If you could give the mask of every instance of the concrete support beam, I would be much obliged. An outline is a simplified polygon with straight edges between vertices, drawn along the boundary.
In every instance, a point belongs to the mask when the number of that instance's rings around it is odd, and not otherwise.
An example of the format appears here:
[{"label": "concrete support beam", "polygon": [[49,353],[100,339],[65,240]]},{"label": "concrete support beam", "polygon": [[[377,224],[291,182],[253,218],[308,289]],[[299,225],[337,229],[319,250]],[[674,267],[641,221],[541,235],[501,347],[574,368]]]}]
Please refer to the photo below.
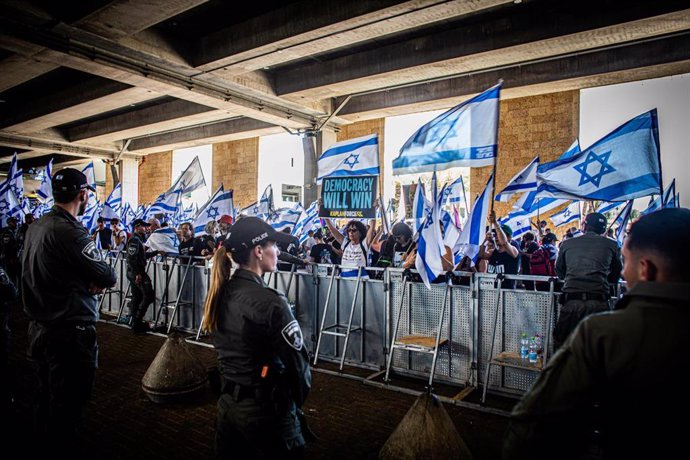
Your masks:
[{"label": "concrete support beam", "polygon": [[315,0],[293,4],[228,29],[211,34],[201,39],[194,50],[192,63],[200,70],[207,71],[222,69],[237,74],[272,66],[395,33],[411,28],[471,13],[509,3],[513,0],[416,0],[400,2],[386,0],[349,2]]},{"label": "concrete support beam", "polygon": [[558,2],[551,7],[539,3],[519,14],[502,17],[489,22],[480,22],[350,55],[320,62],[313,62],[275,73],[275,88],[278,95],[293,98],[323,98],[363,92],[420,81],[534,60],[628,42],[690,29],[690,9],[675,10],[678,2],[662,2],[650,3],[644,8],[610,8],[604,13],[599,8]]},{"label": "concrete support beam", "polygon": [[173,148],[179,148],[227,141],[275,133],[283,131],[280,127],[254,119],[243,117],[200,126],[152,135],[131,140],[128,151],[140,154],[159,152]]},{"label": "concrete support beam", "polygon": [[130,86],[119,82],[97,78],[92,78],[69,87],[43,95],[39,102],[29,107],[25,106],[17,107],[18,111],[8,111],[0,115],[0,128],[6,131],[18,133],[28,133],[42,130],[67,123],[94,115],[161,96],[149,90]]},{"label": "concrete support beam", "polygon": [[230,112],[216,109],[182,100],[173,100],[150,106],[132,110],[122,114],[70,127],[67,130],[67,138],[71,141],[77,141],[88,140],[92,142],[110,142],[144,136],[152,132],[171,130],[229,118],[236,115]]},{"label": "concrete support beam", "polygon": [[[110,150],[94,147],[81,146],[73,144],[63,143],[36,138],[11,134],[0,132],[0,145],[22,149],[30,149],[17,155],[18,159],[32,158],[59,153],[75,157],[96,158],[112,160],[118,152],[115,150]],[[0,163],[11,162],[11,156],[0,158]],[[137,157],[130,154],[126,154],[122,157],[130,158]]]},{"label": "concrete support beam", "polygon": [[2,72],[2,79],[0,79],[0,93],[6,90],[19,85],[34,78],[60,67],[53,63],[48,63],[20,55],[14,55],[5,59],[0,62],[0,72]]},{"label": "concrete support beam", "polygon": [[562,91],[655,77],[655,68],[660,75],[668,75],[668,67],[673,65],[675,74],[690,71],[690,32],[676,36],[602,51],[594,51],[523,65],[519,65],[478,73],[472,73],[447,79],[413,85],[352,97],[342,110],[339,115],[352,121],[369,118],[368,111],[378,117],[385,115],[397,115],[408,112],[447,108],[460,102],[468,96],[480,92],[493,85],[500,79],[504,80],[504,89],[523,87],[516,95],[523,96],[539,93],[532,88],[538,85],[556,84],[547,92]]}]

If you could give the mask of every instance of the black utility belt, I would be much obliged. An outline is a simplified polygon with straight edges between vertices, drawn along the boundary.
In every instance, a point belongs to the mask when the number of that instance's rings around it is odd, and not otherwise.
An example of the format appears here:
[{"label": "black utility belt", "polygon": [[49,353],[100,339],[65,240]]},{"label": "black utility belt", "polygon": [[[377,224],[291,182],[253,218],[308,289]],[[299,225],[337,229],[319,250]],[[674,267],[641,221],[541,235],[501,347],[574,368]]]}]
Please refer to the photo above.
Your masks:
[{"label": "black utility belt", "polygon": [[240,400],[249,398],[254,399],[259,402],[269,400],[272,393],[267,389],[262,387],[244,386],[230,381],[226,381],[223,386],[222,393],[230,395],[238,403]]},{"label": "black utility belt", "polygon": [[608,295],[604,294],[592,293],[561,293],[561,302],[564,303],[568,301],[575,300],[585,301],[592,300],[604,301],[608,300]]}]

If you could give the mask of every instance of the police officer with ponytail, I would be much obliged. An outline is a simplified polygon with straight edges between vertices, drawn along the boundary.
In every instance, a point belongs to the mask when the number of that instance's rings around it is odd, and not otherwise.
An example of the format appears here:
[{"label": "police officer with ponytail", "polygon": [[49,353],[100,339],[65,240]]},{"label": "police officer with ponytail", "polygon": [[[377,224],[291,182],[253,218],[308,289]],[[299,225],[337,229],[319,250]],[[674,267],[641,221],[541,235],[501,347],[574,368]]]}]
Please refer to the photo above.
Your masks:
[{"label": "police officer with ponytail", "polygon": [[[311,383],[308,356],[300,327],[290,310],[285,295],[267,286],[262,277],[267,272],[275,271],[280,252],[275,243],[289,242],[290,235],[276,232],[270,225],[255,217],[247,217],[238,221],[231,229],[221,248],[214,253],[212,279],[205,305],[203,326],[212,336],[222,377],[222,393],[218,402],[217,429],[215,445],[217,458],[302,458],[305,442],[298,412],[308,394]],[[231,258],[239,267],[230,278]]]}]

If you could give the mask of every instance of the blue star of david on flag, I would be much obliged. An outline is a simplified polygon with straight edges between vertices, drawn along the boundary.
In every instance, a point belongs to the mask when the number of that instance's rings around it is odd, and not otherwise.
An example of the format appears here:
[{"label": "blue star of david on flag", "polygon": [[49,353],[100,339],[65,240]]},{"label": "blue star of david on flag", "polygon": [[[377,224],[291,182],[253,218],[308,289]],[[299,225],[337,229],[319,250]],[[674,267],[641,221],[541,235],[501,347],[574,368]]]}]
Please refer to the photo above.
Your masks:
[{"label": "blue star of david on flag", "polygon": [[359,163],[359,154],[357,154],[351,153],[342,163],[350,167],[351,169],[355,167],[355,165]]},{"label": "blue star of david on flag", "polygon": [[5,212],[8,210],[9,210],[9,203],[7,200],[3,199],[4,200],[0,200],[0,212],[4,213]]},{"label": "blue star of david on flag", "polygon": [[[610,150],[600,155],[592,150],[588,154],[584,162],[574,166],[574,169],[580,173],[579,187],[591,181],[596,187],[599,187],[601,182],[602,177],[616,171],[608,162],[611,152]],[[596,162],[601,164],[598,174],[592,175],[588,173],[589,165]]]},{"label": "blue star of david on flag", "polygon": [[218,216],[219,215],[218,208],[214,206],[211,206],[207,211],[208,217],[209,217],[215,221]]}]

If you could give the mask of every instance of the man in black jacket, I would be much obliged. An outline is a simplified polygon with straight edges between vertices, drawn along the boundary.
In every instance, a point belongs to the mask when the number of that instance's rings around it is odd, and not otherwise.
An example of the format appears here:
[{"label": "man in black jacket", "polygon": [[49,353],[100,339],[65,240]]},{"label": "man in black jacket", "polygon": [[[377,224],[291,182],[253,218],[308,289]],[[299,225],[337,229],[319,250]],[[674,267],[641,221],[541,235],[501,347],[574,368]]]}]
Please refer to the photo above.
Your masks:
[{"label": "man in black jacket", "polygon": [[30,320],[28,335],[29,344],[28,355],[34,366],[39,384],[35,411],[36,445],[42,452],[60,457],[64,454],[74,454],[76,431],[92,389],[98,358],[95,323],[98,319],[97,294],[116,283],[116,273],[104,259],[77,216],[82,215],[86,206],[90,187],[84,174],[76,169],[66,168],[55,173],[52,182],[55,205],[49,212],[29,227],[22,259],[22,297],[23,307]]},{"label": "man in black jacket", "polygon": [[137,219],[132,223],[134,232],[131,237],[126,246],[127,268],[127,278],[130,283],[132,295],[132,299],[130,304],[131,327],[133,332],[146,332],[150,328],[143,320],[149,305],[153,302],[155,296],[150,278],[146,272],[147,259],[155,256],[158,252],[151,252],[147,253],[143,243],[145,239],[146,229],[150,224],[141,219]]}]

